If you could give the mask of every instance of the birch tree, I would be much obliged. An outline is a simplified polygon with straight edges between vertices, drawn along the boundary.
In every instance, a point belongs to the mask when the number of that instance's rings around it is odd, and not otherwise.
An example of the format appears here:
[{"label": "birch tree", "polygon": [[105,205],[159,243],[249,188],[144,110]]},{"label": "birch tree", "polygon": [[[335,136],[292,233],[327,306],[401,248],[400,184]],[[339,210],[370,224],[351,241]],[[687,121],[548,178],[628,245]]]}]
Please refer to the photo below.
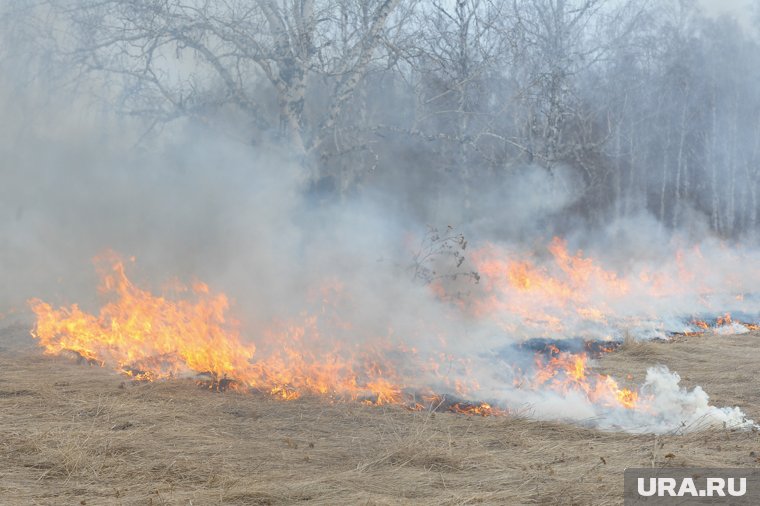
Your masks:
[{"label": "birch tree", "polygon": [[[150,117],[157,123],[189,115],[205,117],[230,105],[246,114],[250,137],[263,136],[272,131],[286,140],[304,161],[319,151],[340,119],[346,105],[380,53],[388,22],[401,0],[224,0],[213,2],[202,0],[79,0],[53,4],[55,11],[63,15],[71,28],[70,54],[78,65],[88,72],[107,76],[121,87],[120,101],[129,113]],[[329,90],[326,100],[313,90],[326,84]],[[362,21],[347,27],[348,21],[357,19]]]}]

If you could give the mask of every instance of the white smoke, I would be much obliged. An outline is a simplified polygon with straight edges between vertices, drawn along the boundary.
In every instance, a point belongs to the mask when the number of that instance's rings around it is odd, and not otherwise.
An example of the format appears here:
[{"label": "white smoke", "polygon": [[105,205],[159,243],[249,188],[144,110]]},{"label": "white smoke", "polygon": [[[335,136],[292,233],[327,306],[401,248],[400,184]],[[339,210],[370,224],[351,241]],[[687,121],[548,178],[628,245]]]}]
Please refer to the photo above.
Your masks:
[{"label": "white smoke", "polygon": [[633,408],[607,406],[592,402],[581,392],[575,390],[562,394],[548,390],[507,389],[501,393],[500,403],[528,416],[540,419],[566,421],[604,430],[624,431],[634,433],[677,434],[710,429],[750,429],[756,426],[755,422],[747,417],[739,407],[717,407],[709,404],[709,395],[699,386],[689,390],[680,386],[680,376],[663,365],[648,368],[644,383],[638,388],[639,400]]},{"label": "white smoke", "polygon": [[[683,432],[718,427],[733,429],[738,428],[751,428],[755,424],[737,407],[717,407],[710,405],[708,394],[698,385],[691,391],[679,386],[681,378],[676,372],[670,372],[665,366],[657,366],[648,369],[645,381],[640,390],[642,401],[641,407],[634,412],[633,419],[641,413],[642,432]],[[635,425],[624,426],[625,430],[635,430]]]}]

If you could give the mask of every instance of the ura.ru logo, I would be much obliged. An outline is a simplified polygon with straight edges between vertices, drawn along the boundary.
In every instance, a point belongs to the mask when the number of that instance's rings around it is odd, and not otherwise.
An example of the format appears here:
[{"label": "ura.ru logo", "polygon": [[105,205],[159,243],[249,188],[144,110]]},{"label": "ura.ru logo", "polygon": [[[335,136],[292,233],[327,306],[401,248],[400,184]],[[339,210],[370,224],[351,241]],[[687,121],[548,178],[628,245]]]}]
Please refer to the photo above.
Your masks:
[{"label": "ura.ru logo", "polygon": [[724,497],[727,495],[737,497],[746,495],[746,478],[725,478],[707,477],[705,487],[701,489],[697,488],[694,479],[687,477],[680,480],[666,477],[650,478],[639,477],[637,483],[637,490],[639,495],[645,497],[657,496],[662,497],[668,496],[675,497]]}]

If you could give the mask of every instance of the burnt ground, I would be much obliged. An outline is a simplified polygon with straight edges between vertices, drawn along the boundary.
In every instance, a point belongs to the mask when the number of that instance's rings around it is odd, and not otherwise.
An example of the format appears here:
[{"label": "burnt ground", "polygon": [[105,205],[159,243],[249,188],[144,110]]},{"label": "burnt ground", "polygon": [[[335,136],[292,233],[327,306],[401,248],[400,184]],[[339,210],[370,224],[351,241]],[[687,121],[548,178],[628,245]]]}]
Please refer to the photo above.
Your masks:
[{"label": "burnt ground", "polygon": [[[629,435],[511,417],[486,417],[407,411],[401,408],[329,403],[309,398],[284,403],[260,394],[218,393],[200,389],[191,381],[133,383],[108,370],[80,364],[70,358],[42,356],[21,324],[0,329],[0,504],[115,504],[274,505],[304,502],[326,504],[622,504],[622,471],[627,467],[676,466],[760,467],[760,434],[717,430],[678,436]],[[740,405],[751,418],[760,419],[760,379],[756,374],[758,333],[735,336],[698,335],[667,343],[629,343],[599,360],[597,368],[640,383],[648,366],[661,363],[680,373],[686,386],[702,385],[717,405]]]}]

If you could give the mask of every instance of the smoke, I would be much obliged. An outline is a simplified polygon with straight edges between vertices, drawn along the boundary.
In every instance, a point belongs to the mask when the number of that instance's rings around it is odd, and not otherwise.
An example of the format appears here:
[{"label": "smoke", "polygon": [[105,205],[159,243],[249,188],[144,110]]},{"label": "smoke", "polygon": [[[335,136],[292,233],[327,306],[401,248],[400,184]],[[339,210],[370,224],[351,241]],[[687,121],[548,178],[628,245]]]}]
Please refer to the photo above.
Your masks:
[{"label": "smoke", "polygon": [[590,402],[587,396],[578,391],[571,391],[562,395],[549,391],[506,390],[502,396],[510,406],[524,406],[524,414],[542,419],[568,421],[605,430],[620,430],[633,433],[678,434],[694,431],[719,428],[726,429],[752,428],[756,425],[739,408],[716,407],[709,404],[709,397],[700,386],[688,390],[680,386],[680,376],[663,366],[648,368],[644,383],[639,388],[640,399],[636,409],[629,409],[618,406],[606,406]]},{"label": "smoke", "polygon": [[[751,296],[760,278],[745,267],[760,261],[756,251],[723,245],[693,218],[688,229],[673,232],[645,213],[590,230],[565,212],[578,203],[583,185],[576,172],[560,165],[548,170],[527,163],[505,180],[476,188],[464,198],[461,183],[439,184],[429,195],[422,180],[410,190],[409,179],[389,177],[375,188],[326,201],[305,177],[301,166],[280,143],[248,145],[191,121],[176,122],[159,135],[138,120],[126,120],[109,110],[94,110],[88,101],[39,80],[27,88],[4,73],[0,97],[6,119],[0,131],[1,178],[0,195],[0,314],[17,310],[26,319],[26,300],[36,296],[59,306],[77,303],[95,313],[99,303],[91,260],[109,248],[134,259],[135,283],[158,292],[172,279],[201,280],[231,296],[233,317],[241,321],[244,338],[258,346],[262,355],[272,351],[278,340],[264,339],[267,330],[294,322],[312,321],[300,347],[317,359],[336,343],[347,349],[380,349],[402,384],[480,399],[546,419],[568,419],[597,427],[640,432],[687,430],[708,425],[749,426],[741,410],[711,407],[703,389],[682,390],[677,374],[653,367],[640,389],[641,407],[634,410],[594,403],[582,389],[558,392],[544,386],[514,388],[533,366],[531,353],[502,351],[524,340],[539,337],[561,340],[566,338],[621,339],[626,332],[646,339],[695,330],[690,321],[732,311],[756,318],[756,304]],[[553,235],[562,235],[565,259],[550,246]]]}]

